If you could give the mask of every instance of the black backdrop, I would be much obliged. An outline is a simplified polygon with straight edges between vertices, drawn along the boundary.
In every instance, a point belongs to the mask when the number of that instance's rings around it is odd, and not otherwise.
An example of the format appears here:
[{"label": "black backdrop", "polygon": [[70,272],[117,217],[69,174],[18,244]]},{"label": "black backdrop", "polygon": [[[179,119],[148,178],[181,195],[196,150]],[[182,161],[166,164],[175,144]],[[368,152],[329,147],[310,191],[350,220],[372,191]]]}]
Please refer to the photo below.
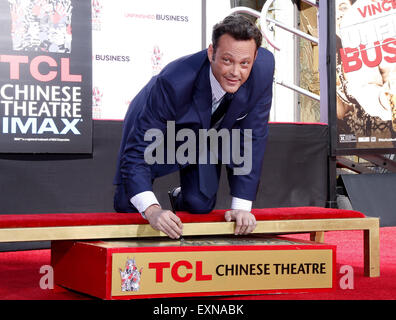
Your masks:
[{"label": "black backdrop", "polygon": [[[122,121],[94,121],[93,132],[93,155],[59,154],[0,154],[0,214],[68,213],[113,212],[113,196],[114,188],[112,184],[122,129]],[[253,208],[300,206],[326,206],[328,186],[327,180],[328,130],[327,125],[315,124],[271,123],[259,190]],[[155,180],[154,190],[162,206],[169,206],[167,191],[178,184],[178,172]],[[231,201],[225,169],[222,175],[216,209],[228,209]],[[0,250],[7,245],[2,243]]]}]

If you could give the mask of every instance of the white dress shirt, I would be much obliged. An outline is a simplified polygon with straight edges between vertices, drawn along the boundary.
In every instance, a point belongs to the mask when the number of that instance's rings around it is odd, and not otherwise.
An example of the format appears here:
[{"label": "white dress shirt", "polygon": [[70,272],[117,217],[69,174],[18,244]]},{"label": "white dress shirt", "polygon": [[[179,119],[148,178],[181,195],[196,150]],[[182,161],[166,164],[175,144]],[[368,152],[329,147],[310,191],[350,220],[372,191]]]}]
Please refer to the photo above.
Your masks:
[{"label": "white dress shirt", "polygon": [[[131,202],[142,215],[145,219],[144,211],[150,206],[154,204],[160,205],[156,197],[152,191],[145,191],[133,196],[130,200]],[[209,73],[210,84],[212,91],[212,114],[216,110],[225,94],[226,93],[214,76],[211,67]],[[252,201],[239,198],[233,196],[231,204],[231,209],[236,209],[250,211],[252,206]]]}]

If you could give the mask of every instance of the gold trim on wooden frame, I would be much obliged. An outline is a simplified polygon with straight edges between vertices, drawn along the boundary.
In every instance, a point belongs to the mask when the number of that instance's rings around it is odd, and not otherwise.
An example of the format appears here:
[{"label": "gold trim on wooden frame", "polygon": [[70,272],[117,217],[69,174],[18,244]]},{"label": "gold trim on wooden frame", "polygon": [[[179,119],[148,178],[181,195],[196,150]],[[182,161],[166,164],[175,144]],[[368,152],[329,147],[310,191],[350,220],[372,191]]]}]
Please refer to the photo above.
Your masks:
[{"label": "gold trim on wooden frame", "polygon": [[[257,221],[257,226],[252,234],[273,234],[302,233],[307,232],[311,233],[311,240],[318,242],[324,242],[324,231],[364,230],[364,268],[366,276],[376,277],[380,276],[379,246],[379,219],[368,217],[366,218],[328,219],[286,220],[271,220]],[[160,231],[154,230],[149,224],[143,225],[106,225],[84,226],[46,227],[12,228],[0,228],[0,242],[42,241],[55,240],[77,240],[100,239],[131,238],[160,237],[168,236]],[[187,236],[204,235],[219,235],[234,234],[235,222],[200,222],[198,223],[185,223],[183,226],[183,235]]]}]

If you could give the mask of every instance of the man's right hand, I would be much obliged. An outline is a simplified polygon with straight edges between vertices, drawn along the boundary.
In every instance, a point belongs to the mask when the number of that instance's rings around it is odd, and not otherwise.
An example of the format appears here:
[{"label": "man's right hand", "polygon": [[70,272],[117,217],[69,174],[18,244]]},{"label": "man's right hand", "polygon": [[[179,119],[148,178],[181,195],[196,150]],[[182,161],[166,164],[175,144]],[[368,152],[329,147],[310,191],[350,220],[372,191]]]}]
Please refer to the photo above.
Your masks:
[{"label": "man's right hand", "polygon": [[176,216],[172,211],[168,210],[164,210],[157,205],[151,205],[144,211],[145,215],[151,226],[155,229],[163,232],[173,239],[178,239],[182,234],[183,225],[179,217]]}]

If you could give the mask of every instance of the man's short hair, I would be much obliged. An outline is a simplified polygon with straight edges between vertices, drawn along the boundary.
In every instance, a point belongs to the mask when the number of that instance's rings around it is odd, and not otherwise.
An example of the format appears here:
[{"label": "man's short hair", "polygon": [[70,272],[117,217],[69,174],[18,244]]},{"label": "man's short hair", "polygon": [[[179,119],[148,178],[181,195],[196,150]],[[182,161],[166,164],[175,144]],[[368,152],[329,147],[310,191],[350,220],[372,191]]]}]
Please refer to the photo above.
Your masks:
[{"label": "man's short hair", "polygon": [[240,14],[233,14],[228,16],[222,21],[218,23],[213,27],[212,38],[212,45],[215,53],[217,48],[219,39],[222,35],[227,34],[231,36],[236,40],[249,40],[253,39],[255,41],[257,50],[261,46],[262,42],[262,34],[258,27],[247,18]]}]

